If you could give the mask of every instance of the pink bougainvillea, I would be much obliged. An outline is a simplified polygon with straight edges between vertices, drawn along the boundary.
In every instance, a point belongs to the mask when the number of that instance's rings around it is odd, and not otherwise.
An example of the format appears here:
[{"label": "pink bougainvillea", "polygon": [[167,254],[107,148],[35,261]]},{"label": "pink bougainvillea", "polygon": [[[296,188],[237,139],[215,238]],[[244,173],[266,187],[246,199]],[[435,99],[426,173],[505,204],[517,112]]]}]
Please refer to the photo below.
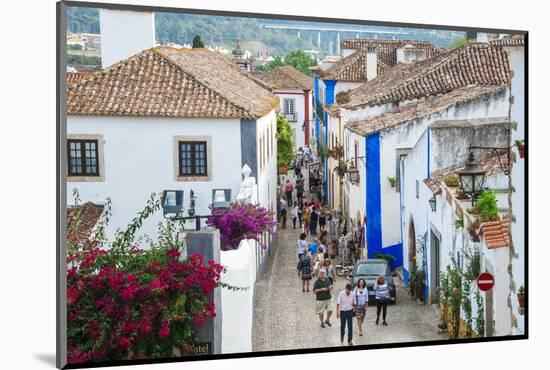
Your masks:
[{"label": "pink bougainvillea", "polygon": [[67,275],[68,347],[68,362],[72,364],[96,361],[165,357],[172,356],[174,347],[192,343],[196,340],[193,327],[203,324],[207,319],[215,316],[215,306],[209,299],[209,294],[219,283],[223,267],[212,261],[204,263],[201,255],[193,254],[185,260],[180,260],[180,250],[172,248],[158,248],[148,251],[134,249],[129,253],[112,259],[109,251],[93,247],[68,256],[69,266]]},{"label": "pink bougainvillea", "polygon": [[241,241],[245,239],[251,239],[255,240],[261,244],[264,249],[268,247],[261,242],[261,235],[267,232],[273,236],[276,224],[273,213],[261,207],[255,205],[234,203],[228,210],[212,210],[212,214],[216,216],[207,219],[207,224],[220,230],[221,240],[221,249],[226,250],[237,249]]}]

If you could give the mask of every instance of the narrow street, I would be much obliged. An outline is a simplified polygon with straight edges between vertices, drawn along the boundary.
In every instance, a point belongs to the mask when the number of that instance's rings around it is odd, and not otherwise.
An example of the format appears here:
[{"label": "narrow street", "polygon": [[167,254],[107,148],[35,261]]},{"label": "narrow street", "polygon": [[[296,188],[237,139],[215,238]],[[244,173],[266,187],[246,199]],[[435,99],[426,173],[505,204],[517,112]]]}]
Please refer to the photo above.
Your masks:
[{"label": "narrow street", "polygon": [[[290,222],[288,229],[279,229],[279,245],[276,251],[271,257],[265,274],[257,284],[252,344],[254,351],[260,351],[341,346],[339,339],[340,324],[333,311],[331,319],[332,327],[321,328],[318,318],[314,311],[315,296],[313,292],[305,293],[301,292],[301,283],[296,270],[297,258],[295,252],[295,243],[299,236],[299,229],[293,230]],[[354,336],[353,341],[355,345],[435,340],[446,339],[444,335],[438,334],[437,323],[437,314],[431,305],[419,304],[409,298],[401,280],[396,278],[398,287],[397,304],[388,306],[387,322],[390,326],[375,325],[376,310],[375,306],[368,307],[363,337],[358,336],[357,322],[354,318]],[[338,278],[333,293],[333,306],[335,310],[336,295],[344,288],[347,280]],[[308,243],[312,238],[308,237]]]}]

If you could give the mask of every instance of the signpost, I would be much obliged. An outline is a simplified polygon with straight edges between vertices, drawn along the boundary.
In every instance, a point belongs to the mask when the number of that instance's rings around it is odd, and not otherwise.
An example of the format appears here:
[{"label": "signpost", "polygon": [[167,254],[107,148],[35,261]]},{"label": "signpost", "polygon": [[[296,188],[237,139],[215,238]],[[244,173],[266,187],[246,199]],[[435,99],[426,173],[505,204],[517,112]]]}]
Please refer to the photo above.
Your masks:
[{"label": "signpost", "polygon": [[485,272],[480,274],[477,280],[477,284],[480,290],[486,292],[492,289],[494,285],[494,279],[493,275],[487,272]]}]

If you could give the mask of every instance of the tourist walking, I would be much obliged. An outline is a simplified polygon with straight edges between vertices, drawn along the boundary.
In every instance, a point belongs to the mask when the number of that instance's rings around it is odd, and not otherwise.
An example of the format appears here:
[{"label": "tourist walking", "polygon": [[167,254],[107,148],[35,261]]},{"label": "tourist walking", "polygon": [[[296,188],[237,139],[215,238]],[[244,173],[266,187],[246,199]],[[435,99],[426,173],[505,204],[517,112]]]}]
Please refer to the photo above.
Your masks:
[{"label": "tourist walking", "polygon": [[383,320],[382,324],[387,327],[386,317],[387,307],[389,296],[389,291],[387,283],[385,281],[384,276],[380,275],[375,282],[374,289],[376,293],[375,299],[376,297],[377,313],[376,323],[378,326],[379,322],[380,312],[382,311],[383,316]]},{"label": "tourist walking", "polygon": [[294,186],[289,179],[286,180],[285,190],[286,198],[289,205],[292,205],[292,195],[294,188]]},{"label": "tourist walking", "polygon": [[317,253],[319,245],[318,243],[319,243],[318,239],[314,239],[312,243],[308,247],[310,255],[313,256]]},{"label": "tourist walking", "polygon": [[324,254],[323,247],[319,246],[316,254],[314,255],[313,260],[313,271],[315,276],[318,276],[319,270],[323,267],[324,263]]},{"label": "tourist walking", "polygon": [[293,226],[294,231],[296,228],[296,222],[298,218],[298,203],[296,202],[294,202],[294,204],[291,210],[291,215]]},{"label": "tourist walking", "polygon": [[309,286],[311,278],[312,280],[311,265],[311,259],[308,253],[307,248],[304,248],[302,257],[298,264],[298,269],[301,276],[302,284],[302,292],[310,292]]},{"label": "tourist walking", "polygon": [[296,248],[298,260],[298,262],[300,262],[302,258],[304,253],[304,249],[306,249],[307,251],[308,245],[307,247],[306,235],[305,233],[301,233],[299,238],[297,242]]},{"label": "tourist walking", "polygon": [[310,207],[304,205],[303,210],[304,221],[304,225],[303,229],[306,234],[309,234],[310,232],[311,212],[311,211]]},{"label": "tourist walking", "polygon": [[[319,278],[315,282],[313,287],[313,291],[316,295],[316,299],[315,312],[318,316],[320,320],[320,326],[325,329],[325,324],[331,327],[330,318],[332,313],[331,296],[331,291],[333,287],[329,280],[326,276],[326,269],[319,269]],[[326,319],[325,316],[325,311],[326,313]]]},{"label": "tourist walking", "polygon": [[303,202],[299,201],[298,204],[298,214],[299,226],[302,230],[303,231],[302,227],[303,221]]},{"label": "tourist walking", "polygon": [[336,279],[336,274],[331,261],[328,255],[328,253],[325,253],[324,258],[324,267],[327,272],[327,278],[330,280],[333,285]]},{"label": "tourist walking", "polygon": [[281,224],[283,229],[286,228],[287,209],[287,203],[284,198],[281,198],[280,203],[280,204]]},{"label": "tourist walking", "polygon": [[348,345],[353,345],[352,341],[353,337],[353,310],[356,305],[356,301],[355,296],[352,292],[352,285],[349,283],[347,283],[344,290],[339,293],[337,300],[336,308],[336,312],[337,318],[340,318],[340,336],[341,342],[343,345],[345,333],[345,328],[347,324],[347,337]]},{"label": "tourist walking", "polygon": [[368,290],[365,279],[361,278],[357,281],[357,285],[354,289],[353,293],[355,297],[356,302],[355,313],[355,317],[356,317],[359,330],[359,336],[363,336],[363,323],[366,317],[366,313],[368,305]]},{"label": "tourist walking", "polygon": [[335,217],[331,214],[329,214],[328,219],[329,232],[329,236],[331,240],[336,240],[337,238],[337,232],[338,222],[336,217]]},{"label": "tourist walking", "polygon": [[299,203],[303,202],[304,194],[304,186],[303,175],[297,179],[296,187],[297,199]]},{"label": "tourist walking", "polygon": [[311,216],[310,227],[310,231],[311,235],[316,235],[317,233],[317,225],[319,216],[318,212],[314,206],[312,209]]},{"label": "tourist walking", "polygon": [[324,208],[322,208],[319,213],[319,228],[321,232],[323,232],[325,231],[326,219],[326,212]]}]

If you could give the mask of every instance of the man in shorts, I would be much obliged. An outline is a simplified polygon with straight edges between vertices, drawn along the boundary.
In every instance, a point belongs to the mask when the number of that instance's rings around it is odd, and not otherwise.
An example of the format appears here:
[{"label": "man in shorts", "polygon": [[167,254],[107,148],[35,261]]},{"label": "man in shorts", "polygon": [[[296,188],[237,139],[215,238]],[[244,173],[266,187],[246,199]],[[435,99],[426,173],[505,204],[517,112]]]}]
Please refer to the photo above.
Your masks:
[{"label": "man in shorts", "polygon": [[[326,271],[323,267],[319,271],[319,278],[315,282],[313,287],[313,291],[316,295],[315,313],[318,314],[321,323],[320,326],[325,329],[325,324],[331,327],[330,318],[332,311],[331,296],[332,284],[326,275]],[[324,316],[325,310],[327,312],[325,320]]]}]

